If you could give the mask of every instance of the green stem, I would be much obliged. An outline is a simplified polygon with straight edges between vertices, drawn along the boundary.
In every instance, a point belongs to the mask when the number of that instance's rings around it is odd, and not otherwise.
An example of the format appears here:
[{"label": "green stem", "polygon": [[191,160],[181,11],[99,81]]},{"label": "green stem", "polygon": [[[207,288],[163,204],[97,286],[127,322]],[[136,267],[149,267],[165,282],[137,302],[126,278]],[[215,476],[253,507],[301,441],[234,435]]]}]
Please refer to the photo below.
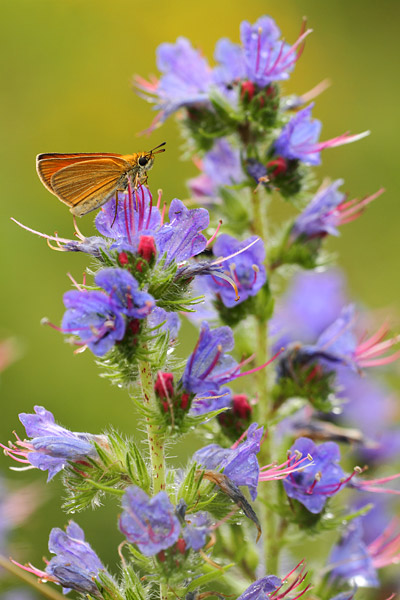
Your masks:
[{"label": "green stem", "polygon": [[[159,426],[152,424],[150,418],[146,416],[146,425],[152,471],[152,484],[153,494],[157,494],[160,490],[165,490],[165,459],[164,436],[160,432]],[[151,365],[146,361],[139,361],[140,380],[143,396],[143,401],[146,407],[155,412],[157,409]]]},{"label": "green stem", "polygon": [[0,555],[0,566],[33,588],[38,592],[41,597],[45,597],[51,600],[65,600],[65,596],[52,588],[52,587],[39,582],[34,576],[26,572],[12,563],[4,556]]},{"label": "green stem", "polygon": [[[279,547],[275,542],[277,535],[275,513],[267,507],[273,503],[276,496],[276,482],[265,482],[259,484],[259,497],[264,506],[263,530],[264,550],[267,574],[278,574]],[[266,368],[257,372],[256,380],[258,400],[258,410],[257,419],[259,423],[268,426],[272,410],[272,400],[268,384],[268,369]],[[260,237],[267,246],[268,238],[265,199],[261,197],[262,192],[257,190],[252,194],[253,214],[253,221],[252,226],[254,233]],[[260,365],[267,362],[269,357],[268,338],[268,323],[264,320],[256,317],[257,353],[257,360]],[[263,442],[258,456],[260,465],[270,464],[273,460],[270,433]]]},{"label": "green stem", "polygon": [[[164,437],[160,432],[160,428],[152,423],[149,417],[146,417],[146,425],[152,472],[152,486],[153,494],[156,494],[162,490],[165,490],[166,485],[165,476],[165,456]],[[157,406],[154,389],[154,385],[151,365],[146,361],[139,361],[140,380],[143,397],[143,401],[146,407],[153,411],[157,411]],[[160,582],[160,600],[168,600],[168,588],[166,584]]]}]

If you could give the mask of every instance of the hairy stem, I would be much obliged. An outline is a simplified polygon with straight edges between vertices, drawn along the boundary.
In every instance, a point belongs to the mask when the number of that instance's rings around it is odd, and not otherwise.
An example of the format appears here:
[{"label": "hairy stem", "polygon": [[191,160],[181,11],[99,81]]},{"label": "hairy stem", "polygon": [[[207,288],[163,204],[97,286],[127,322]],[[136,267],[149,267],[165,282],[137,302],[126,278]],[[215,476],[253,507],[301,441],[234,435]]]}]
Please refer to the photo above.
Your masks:
[{"label": "hairy stem", "polygon": [[[152,471],[152,484],[153,494],[157,494],[160,490],[165,490],[165,459],[164,436],[160,434],[159,427],[151,423],[149,417],[146,417],[146,425]],[[139,361],[140,380],[143,397],[143,401],[146,407],[155,410],[157,409],[151,365],[145,361]]]},{"label": "hairy stem", "polygon": [[[156,494],[162,490],[165,490],[165,457],[164,436],[160,434],[159,427],[151,423],[149,417],[146,417],[146,425],[152,473],[152,486],[153,494]],[[139,361],[140,380],[143,397],[143,401],[146,407],[155,410],[157,409],[151,365],[145,361]],[[167,600],[168,596],[168,589],[166,584],[160,583],[160,600]]]},{"label": "hairy stem", "polygon": [[[264,526],[263,534],[266,568],[267,574],[278,574],[279,549],[275,543],[276,533],[275,515],[267,506],[273,503],[276,493],[276,482],[264,482],[259,485],[259,497],[264,506],[263,522]],[[268,368],[258,371],[256,381],[258,401],[258,410],[257,419],[260,424],[268,425],[273,407],[268,384]],[[252,193],[253,214],[252,231],[261,238],[266,247],[268,240],[268,230],[266,216],[266,199],[261,197],[262,191],[256,190]],[[265,320],[256,317],[257,353],[257,360],[261,365],[269,360],[268,336],[268,324]],[[269,464],[273,461],[270,431],[262,443],[258,458],[260,466]]]}]

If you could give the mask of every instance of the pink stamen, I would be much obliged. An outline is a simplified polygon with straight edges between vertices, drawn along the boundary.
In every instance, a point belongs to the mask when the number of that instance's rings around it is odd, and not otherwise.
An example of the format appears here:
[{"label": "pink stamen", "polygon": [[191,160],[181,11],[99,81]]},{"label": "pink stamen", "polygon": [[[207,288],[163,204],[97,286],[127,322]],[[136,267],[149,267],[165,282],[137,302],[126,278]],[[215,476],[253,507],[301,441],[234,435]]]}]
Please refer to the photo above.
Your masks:
[{"label": "pink stamen", "polygon": [[161,203],[162,195],[163,192],[160,188],[158,191],[158,195],[157,204],[156,206],[159,211]]},{"label": "pink stamen", "polygon": [[133,243],[132,242],[132,238],[131,240],[129,221],[128,218],[128,212],[127,199],[128,198],[124,197],[124,201],[123,208],[124,212],[125,228],[129,244]]},{"label": "pink stamen", "polygon": [[160,226],[162,226],[164,222],[165,215],[166,209],[166,204],[164,201],[161,217],[161,221]]},{"label": "pink stamen", "polygon": [[273,72],[274,68],[278,65],[282,56],[283,50],[285,45],[285,41],[284,38],[281,42],[281,46],[276,59],[273,63],[272,66],[269,66],[269,59],[272,55],[272,53],[271,52],[268,58],[267,64],[264,70],[263,75],[269,75]]},{"label": "pink stamen", "polygon": [[77,290],[81,292],[85,292],[86,290],[83,289],[76,281],[70,273],[67,273],[67,275],[70,279],[73,284],[77,289]]},{"label": "pink stamen", "polygon": [[247,375],[257,372],[264,368],[273,362],[285,349],[286,348],[281,348],[272,358],[262,365],[257,367],[253,369],[237,375],[237,377],[241,377]]},{"label": "pink stamen", "polygon": [[207,241],[206,246],[207,247],[212,243],[218,234],[219,231],[222,224],[222,220],[219,220],[218,226],[217,226],[216,230],[210,239]]},{"label": "pink stamen", "polygon": [[24,225],[15,219],[11,217],[11,220],[14,222],[19,226],[29,232],[39,236],[48,240],[54,241],[58,243],[58,242],[69,243],[72,241],[70,240],[65,238],[61,238],[57,236],[50,236],[30,228]]},{"label": "pink stamen", "polygon": [[351,143],[362,139],[369,135],[371,131],[366,131],[359,134],[350,135],[349,132],[347,132],[341,135],[326,141],[315,144],[311,152],[309,153],[319,152],[324,149],[332,147],[335,147]]}]

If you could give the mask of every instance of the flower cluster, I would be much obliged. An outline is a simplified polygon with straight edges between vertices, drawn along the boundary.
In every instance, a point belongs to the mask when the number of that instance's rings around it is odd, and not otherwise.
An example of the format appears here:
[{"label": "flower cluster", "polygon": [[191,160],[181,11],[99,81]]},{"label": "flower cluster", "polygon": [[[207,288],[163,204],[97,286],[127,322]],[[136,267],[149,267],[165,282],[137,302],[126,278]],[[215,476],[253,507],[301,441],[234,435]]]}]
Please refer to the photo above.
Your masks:
[{"label": "flower cluster", "polygon": [[[327,268],[322,241],[359,216],[384,190],[360,199],[347,199],[341,178],[314,188],[313,168],[321,164],[323,150],[361,140],[368,132],[320,141],[322,123],[314,117],[314,99],[325,87],[324,82],[303,96],[284,97],[282,87],[295,68],[310,31],[304,22],[297,40],[288,44],[271,17],[262,15],[254,24],[244,21],[240,27],[240,44],[222,37],[216,44],[214,68],[186,37],[159,47],[156,60],[162,76],[149,82],[137,76],[138,91],[159,110],[151,129],[177,111],[186,149],[200,173],[188,182],[190,200],[171,199],[167,210],[160,191],[155,203],[144,179],[127,170],[95,218],[96,235],[85,237],[74,222],[77,240],[41,234],[55,250],[90,255],[93,265],[80,285],[71,277],[75,289],[65,292],[61,327],[45,322],[67,335],[79,352],[89,347],[107,379],[128,390],[137,410],[130,431],[145,431],[147,446],[110,428],[103,435],[73,432],[57,424],[52,413],[41,406],[19,416],[28,436],[1,448],[22,467],[48,471],[48,480],[60,472],[68,494],[63,507],[73,513],[115,498],[119,504],[119,578],[111,576],[76,523],[71,521],[66,530],[52,529],[48,548],[53,555],[42,572],[31,565],[21,567],[47,581],[95,600],[142,600],[155,597],[201,600],[211,595],[222,597],[237,589],[236,600],[298,600],[314,585],[316,599],[352,600],[358,586],[377,587],[384,568],[400,560],[400,536],[392,500],[398,496],[400,474],[389,464],[400,448],[400,432],[395,423],[396,403],[374,372],[400,358],[400,335],[390,335],[387,323],[377,328],[349,298],[340,271]],[[268,210],[278,193],[298,212],[287,224],[270,227]],[[281,553],[290,558],[301,536],[303,560],[285,576],[279,578]],[[190,431],[193,447],[186,459],[180,446],[178,469],[166,450]],[[218,579],[223,592],[213,592],[213,579]],[[312,564],[313,583],[306,570],[306,560]],[[191,318],[180,330],[182,314]],[[309,552],[309,544],[318,543],[317,552]],[[330,556],[323,566],[321,556]]]}]

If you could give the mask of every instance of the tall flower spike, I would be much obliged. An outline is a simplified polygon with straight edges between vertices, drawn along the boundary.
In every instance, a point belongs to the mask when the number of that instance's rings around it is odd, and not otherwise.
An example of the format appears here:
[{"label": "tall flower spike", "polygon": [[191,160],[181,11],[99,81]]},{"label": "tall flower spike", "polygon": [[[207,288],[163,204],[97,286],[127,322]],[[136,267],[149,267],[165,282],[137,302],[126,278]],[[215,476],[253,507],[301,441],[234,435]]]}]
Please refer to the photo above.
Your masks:
[{"label": "tall flower spike", "polygon": [[50,581],[62,586],[65,594],[72,589],[83,594],[89,594],[102,599],[95,581],[101,571],[106,571],[97,555],[85,540],[83,530],[71,520],[65,532],[58,528],[52,529],[49,540],[49,551],[55,555],[47,565],[45,571],[37,569],[31,565],[23,566],[13,560],[14,564],[39,577],[41,581]]},{"label": "tall flower spike", "polygon": [[320,156],[320,152],[324,149],[354,142],[359,140],[369,135],[369,131],[354,135],[350,135],[346,133],[342,135],[323,142],[318,141],[321,129],[321,122],[316,119],[311,119],[311,113],[314,103],[299,111],[287,124],[274,144],[274,148],[275,154],[288,159],[297,159],[309,165],[319,165],[321,161]]},{"label": "tall flower spike", "polygon": [[95,436],[84,433],[74,433],[55,423],[54,415],[41,406],[34,406],[35,414],[20,413],[19,418],[31,440],[20,440],[17,436],[17,440],[10,448],[0,444],[6,454],[21,464],[30,465],[43,471],[48,470],[48,480],[52,479],[58,472],[68,466],[68,462],[84,461],[88,459],[94,459],[98,456],[92,441],[102,444],[106,441],[104,436]]}]

